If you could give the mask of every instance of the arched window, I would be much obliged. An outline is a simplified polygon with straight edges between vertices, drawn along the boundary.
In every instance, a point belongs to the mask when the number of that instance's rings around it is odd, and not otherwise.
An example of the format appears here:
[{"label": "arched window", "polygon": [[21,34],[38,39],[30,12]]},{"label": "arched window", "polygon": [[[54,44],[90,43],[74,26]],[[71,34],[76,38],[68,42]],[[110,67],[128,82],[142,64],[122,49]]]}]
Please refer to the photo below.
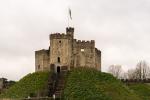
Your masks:
[{"label": "arched window", "polygon": [[57,58],[58,63],[60,63],[60,57]]}]

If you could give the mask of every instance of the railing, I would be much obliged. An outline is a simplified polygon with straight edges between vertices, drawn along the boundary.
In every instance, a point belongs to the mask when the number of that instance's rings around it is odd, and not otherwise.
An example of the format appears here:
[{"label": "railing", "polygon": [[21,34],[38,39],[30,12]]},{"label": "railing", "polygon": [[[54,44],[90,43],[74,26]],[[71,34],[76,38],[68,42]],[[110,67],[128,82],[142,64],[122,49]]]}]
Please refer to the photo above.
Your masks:
[{"label": "railing", "polygon": [[53,73],[51,77],[49,87],[50,85],[49,90],[49,97],[53,97],[53,96],[57,90],[58,86],[59,86],[59,82],[60,82],[62,75],[61,77],[62,73],[61,72],[59,73]]},{"label": "railing", "polygon": [[49,95],[47,96],[52,97],[56,89],[56,86],[57,82],[56,84],[57,80],[57,74],[55,73],[53,73],[51,77],[49,79],[49,88],[48,86],[49,90],[49,94],[48,92]]}]

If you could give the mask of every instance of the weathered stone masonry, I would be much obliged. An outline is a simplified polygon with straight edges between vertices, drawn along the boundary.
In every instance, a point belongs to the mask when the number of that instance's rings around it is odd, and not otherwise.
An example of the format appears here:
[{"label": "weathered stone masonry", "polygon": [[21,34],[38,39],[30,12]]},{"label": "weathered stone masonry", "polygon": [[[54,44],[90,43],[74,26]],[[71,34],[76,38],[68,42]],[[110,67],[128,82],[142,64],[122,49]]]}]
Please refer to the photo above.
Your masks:
[{"label": "weathered stone masonry", "polygon": [[60,69],[64,67],[68,69],[69,70],[76,67],[90,67],[98,69],[96,70],[101,70],[101,51],[96,48],[95,47],[95,41],[93,40],[89,41],[79,40],[74,39],[74,28],[70,27],[67,27],[66,30],[66,34],[62,33],[63,34],[58,33],[50,34],[50,46],[48,50],[43,49],[38,51],[35,51],[35,71],[39,71],[50,70],[52,66],[60,67]]}]

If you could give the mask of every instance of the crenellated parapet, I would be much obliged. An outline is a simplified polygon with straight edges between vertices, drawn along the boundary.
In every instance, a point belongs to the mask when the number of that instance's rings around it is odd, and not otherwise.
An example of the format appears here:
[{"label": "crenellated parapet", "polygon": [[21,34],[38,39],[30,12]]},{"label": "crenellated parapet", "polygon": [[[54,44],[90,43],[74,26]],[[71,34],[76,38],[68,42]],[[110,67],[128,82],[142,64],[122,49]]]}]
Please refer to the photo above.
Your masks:
[{"label": "crenellated parapet", "polygon": [[50,34],[50,39],[69,39],[73,37],[71,36],[73,35],[69,34],[61,33],[63,34],[59,33],[52,33],[54,34]]},{"label": "crenellated parapet", "polygon": [[89,41],[81,40],[75,40],[76,42],[76,47],[80,47],[83,48],[81,47],[86,48],[94,48],[95,46],[95,41],[93,40]]},{"label": "crenellated parapet", "polygon": [[95,47],[95,51],[97,55],[101,55],[101,51],[96,48]]},{"label": "crenellated parapet", "polygon": [[67,27],[66,29],[66,33],[74,33],[74,28],[72,27]]}]

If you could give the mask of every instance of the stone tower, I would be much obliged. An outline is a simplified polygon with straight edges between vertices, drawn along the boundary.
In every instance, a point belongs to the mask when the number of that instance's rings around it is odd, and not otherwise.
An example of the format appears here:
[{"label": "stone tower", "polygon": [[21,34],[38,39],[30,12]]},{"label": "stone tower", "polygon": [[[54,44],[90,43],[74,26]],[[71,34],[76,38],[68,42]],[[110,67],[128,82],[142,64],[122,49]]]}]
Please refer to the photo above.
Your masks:
[{"label": "stone tower", "polygon": [[68,70],[69,70],[75,67],[91,67],[95,68],[99,70],[101,70],[101,51],[96,48],[95,47],[95,41],[93,40],[89,41],[79,40],[74,39],[74,28],[70,27],[67,27],[66,30],[66,34],[64,33],[61,34],[59,33],[50,34],[50,46],[48,50],[44,50],[44,49],[37,51],[35,51],[35,69],[36,71],[51,70],[53,66],[54,67],[59,68],[59,70],[65,68]]},{"label": "stone tower", "polygon": [[59,66],[68,66],[69,70],[70,69],[71,63],[72,51],[73,47],[72,42],[73,40],[74,28],[66,28],[66,34],[62,34],[58,33],[52,34],[50,36],[50,47],[51,45],[50,50],[51,48],[50,53],[50,64],[57,64]]}]

